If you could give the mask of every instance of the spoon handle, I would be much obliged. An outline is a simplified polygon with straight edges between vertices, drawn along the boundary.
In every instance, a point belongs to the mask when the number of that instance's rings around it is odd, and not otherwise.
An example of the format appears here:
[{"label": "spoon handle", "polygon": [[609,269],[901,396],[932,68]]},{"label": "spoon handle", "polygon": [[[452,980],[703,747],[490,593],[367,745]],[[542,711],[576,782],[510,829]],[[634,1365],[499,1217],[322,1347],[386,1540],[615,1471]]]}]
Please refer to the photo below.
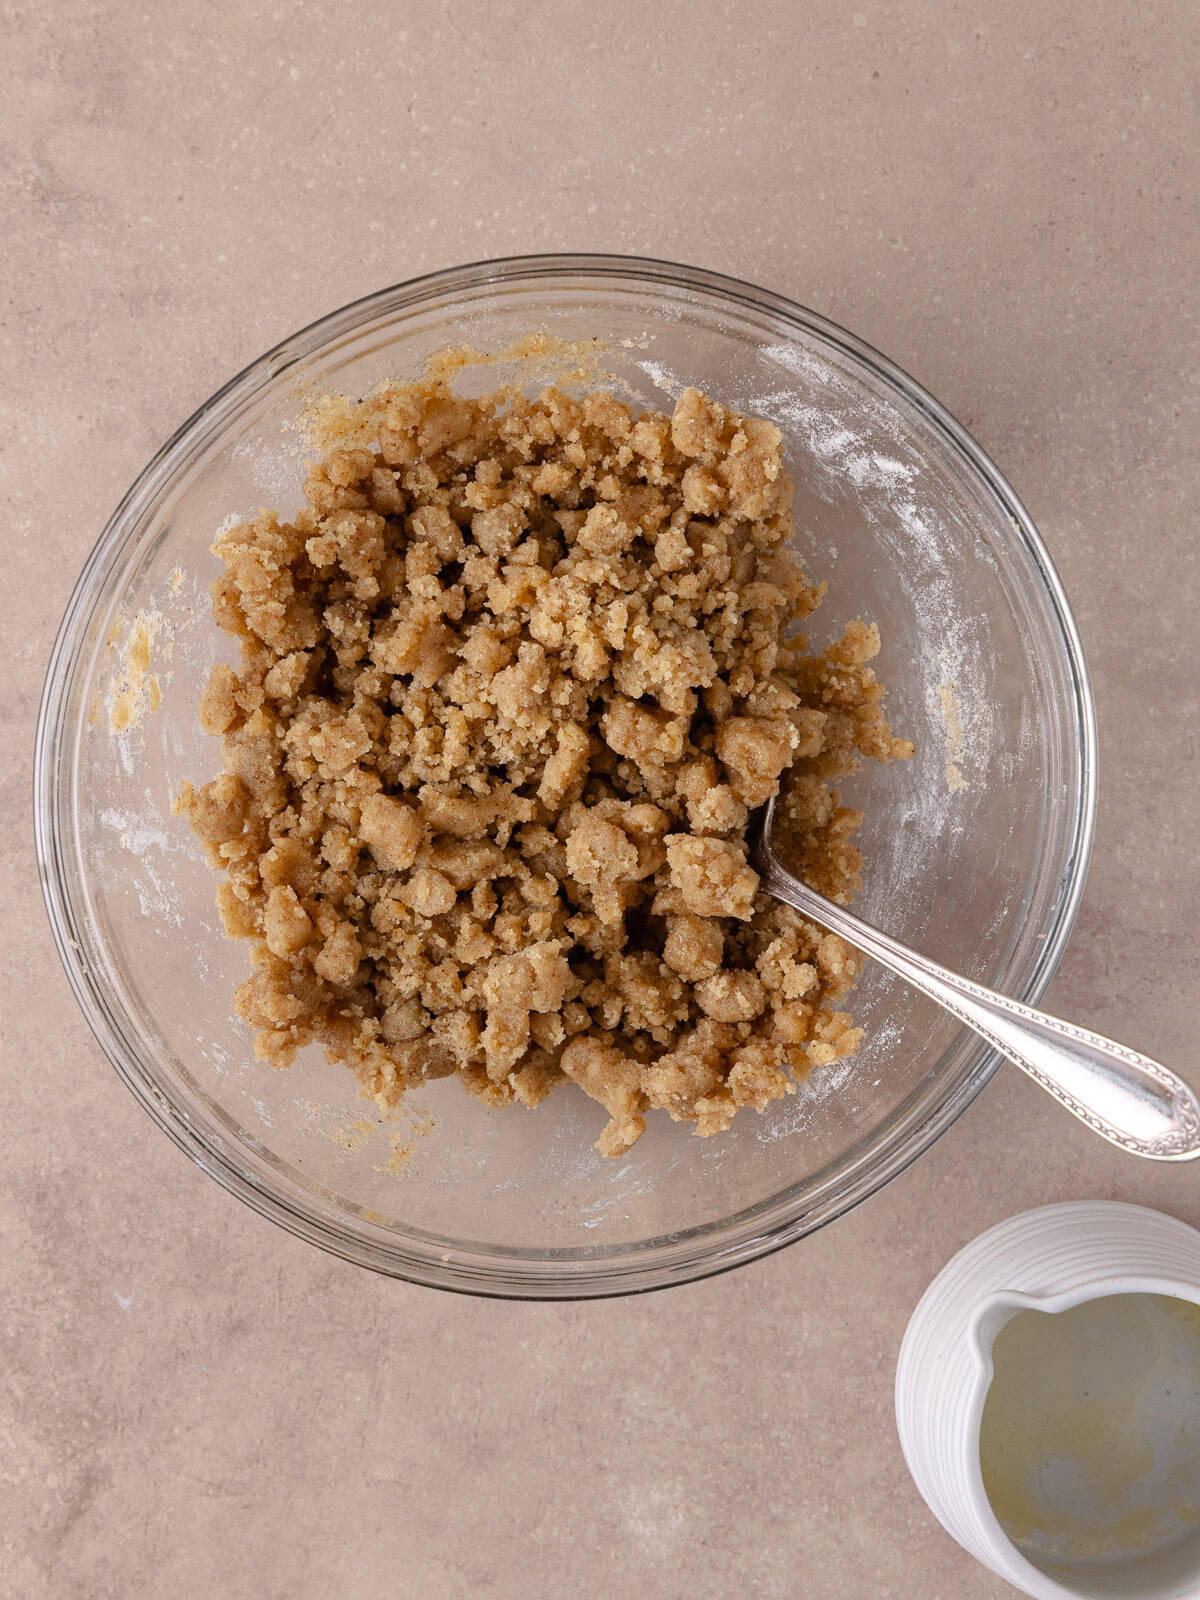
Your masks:
[{"label": "spoon handle", "polygon": [[810,889],[786,871],[767,844],[765,827],[752,842],[752,856],[768,892],[841,936],[901,976],[979,1034],[990,1045],[1022,1069],[1091,1129],[1130,1153],[1161,1160],[1186,1160],[1200,1156],[1200,1103],[1190,1087],[1173,1072],[1143,1054],[1089,1030],[1058,1019],[984,987],[920,955]]}]

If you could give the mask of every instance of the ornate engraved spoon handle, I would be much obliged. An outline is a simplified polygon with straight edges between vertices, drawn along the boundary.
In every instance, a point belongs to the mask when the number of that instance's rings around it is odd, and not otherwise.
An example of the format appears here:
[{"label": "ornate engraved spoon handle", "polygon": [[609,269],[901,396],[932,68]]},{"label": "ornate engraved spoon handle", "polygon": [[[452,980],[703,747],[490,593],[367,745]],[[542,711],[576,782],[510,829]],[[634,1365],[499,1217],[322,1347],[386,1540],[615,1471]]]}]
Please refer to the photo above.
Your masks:
[{"label": "ornate engraved spoon handle", "polygon": [[804,885],[784,868],[770,847],[769,836],[774,809],[773,801],[750,838],[750,854],[768,891],[881,962],[945,1008],[1023,1070],[1093,1130],[1130,1153],[1161,1160],[1185,1160],[1200,1156],[1200,1102],[1187,1084],[1167,1068],[1135,1050],[996,993],[920,955]]}]

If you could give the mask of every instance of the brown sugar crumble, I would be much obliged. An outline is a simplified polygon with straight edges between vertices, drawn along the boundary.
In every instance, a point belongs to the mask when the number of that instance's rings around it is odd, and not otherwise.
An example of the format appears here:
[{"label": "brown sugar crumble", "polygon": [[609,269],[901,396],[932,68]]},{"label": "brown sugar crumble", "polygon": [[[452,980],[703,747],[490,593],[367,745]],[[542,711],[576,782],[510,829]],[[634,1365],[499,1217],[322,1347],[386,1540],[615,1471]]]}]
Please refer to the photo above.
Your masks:
[{"label": "brown sugar crumble", "polygon": [[775,794],[787,767],[790,857],[813,886],[842,901],[854,893],[861,861],[851,839],[860,820],[830,783],[869,756],[886,762],[913,749],[890,733],[873,669],[878,630],[860,621],[821,654],[787,629],[823,598],[789,552],[792,492],[777,428],[686,389],[671,415],[634,411],[603,391],[576,400],[550,387],[532,400],[515,388],[468,400],[434,380],[385,386],[364,401],[326,400],[318,424],[323,458],[308,471],[305,508],[289,521],[270,511],[221,533],[213,547],[225,570],[212,586],[215,619],[240,640],[240,667],[216,666],[199,702],[202,727],[223,740],[223,772],[178,800],[222,879],[217,898],[228,936],[250,941],[252,974],[236,993],[236,1011],[256,1029],[256,1055],[282,1068],[314,1040],[388,1111],[414,1086],[451,1074],[489,1104],[534,1106],[569,1078],[609,1114],[597,1148],[615,1157],[633,1145],[652,1109],[716,1134],[746,1105],[762,1111],[811,1067],[853,1051],[861,1034],[840,1006],[862,963],[852,947],[761,893],[743,841],[749,811]]}]

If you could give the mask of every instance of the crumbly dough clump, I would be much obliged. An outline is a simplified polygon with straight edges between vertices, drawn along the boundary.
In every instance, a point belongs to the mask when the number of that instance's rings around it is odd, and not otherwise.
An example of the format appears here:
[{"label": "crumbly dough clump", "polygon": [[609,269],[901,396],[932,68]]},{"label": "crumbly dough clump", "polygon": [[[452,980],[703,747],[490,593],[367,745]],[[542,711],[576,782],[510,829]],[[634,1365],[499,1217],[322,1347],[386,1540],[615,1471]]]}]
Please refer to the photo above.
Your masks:
[{"label": "crumbly dough clump", "polygon": [[793,1090],[795,1077],[854,1048],[860,1035],[840,1006],[862,962],[852,948],[761,893],[743,842],[748,813],[775,793],[788,766],[791,856],[815,888],[845,900],[857,884],[856,815],[829,784],[867,755],[885,761],[912,751],[888,729],[870,659],[878,649],[877,629],[858,621],[820,655],[785,630],[821,600],[788,550],[792,494],[775,425],[731,412],[690,388],[669,415],[632,411],[609,394],[504,391],[470,400],[430,381],[385,387],[363,402],[325,402],[323,459],[308,472],[305,508],[289,521],[268,511],[221,534],[213,547],[226,569],[212,586],[215,618],[241,641],[240,668],[217,665],[199,703],[202,727],[223,739],[223,772],[179,801],[224,879],[217,894],[228,935],[251,941],[252,976],[236,991],[236,1010],[257,1029],[256,1054],[281,1068],[314,1039],[387,1109],[422,1081],[453,1074],[489,1104],[536,1106],[564,1079],[573,1080],[609,1114],[597,1148],[617,1156],[635,1142],[653,1108],[715,1134],[745,1105],[760,1109]]}]

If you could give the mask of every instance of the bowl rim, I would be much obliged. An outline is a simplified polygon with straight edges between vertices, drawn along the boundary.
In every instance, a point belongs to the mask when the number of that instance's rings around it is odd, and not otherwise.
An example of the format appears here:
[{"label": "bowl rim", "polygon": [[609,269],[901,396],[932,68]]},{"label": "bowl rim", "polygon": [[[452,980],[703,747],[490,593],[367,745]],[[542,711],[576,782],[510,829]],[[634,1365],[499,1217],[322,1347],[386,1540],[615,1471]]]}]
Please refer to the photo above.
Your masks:
[{"label": "bowl rim", "polygon": [[382,313],[516,280],[635,279],[645,288],[672,285],[796,322],[871,372],[920,414],[956,457],[963,457],[1006,512],[1043,589],[1071,682],[1070,706],[1079,772],[1055,919],[1018,997],[1036,1004],[1056,970],[1079,908],[1092,847],[1097,803],[1096,715],[1082,643],[1061,581],[1037,528],[1006,478],[964,427],[910,375],[856,335],[798,302],[727,275],[662,259],[574,251],[487,259],[414,277],[356,299],[287,336],[217,389],[159,448],[122,497],[85,562],[66,607],[49,658],[37,717],[33,778],[35,852],[43,897],[63,969],[91,1031],[123,1081],[156,1122],[202,1169],[260,1214],[342,1258],[408,1282],[486,1297],[544,1300],[588,1299],[640,1293],[725,1272],[782,1248],[866,1200],[928,1150],[974,1100],[1003,1059],[984,1044],[956,1087],[918,1123],[903,1130],[882,1161],[779,1217],[769,1213],[775,1199],[762,1202],[731,1242],[713,1237],[722,1224],[597,1251],[506,1252],[499,1247],[434,1250],[414,1235],[368,1228],[348,1215],[320,1215],[304,1189],[237,1159],[225,1138],[207,1136],[149,1077],[126,1042],[107,996],[81,956],[73,903],[62,871],[63,841],[56,795],[67,730],[63,717],[87,614],[130,529],[219,425],[258,389]]}]

